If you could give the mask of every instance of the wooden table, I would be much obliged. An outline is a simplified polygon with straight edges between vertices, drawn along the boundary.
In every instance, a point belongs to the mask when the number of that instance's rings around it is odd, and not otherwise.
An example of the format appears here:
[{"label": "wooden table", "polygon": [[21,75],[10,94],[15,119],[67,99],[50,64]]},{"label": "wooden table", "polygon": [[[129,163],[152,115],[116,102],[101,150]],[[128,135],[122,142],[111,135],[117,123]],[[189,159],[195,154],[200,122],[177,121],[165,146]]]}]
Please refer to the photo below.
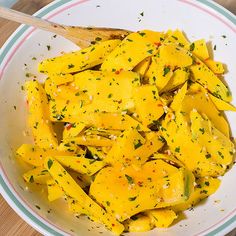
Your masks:
[{"label": "wooden table", "polygon": [[[9,236],[40,236],[41,234],[36,231],[18,216],[9,206],[0,195],[0,235]],[[53,0],[20,0],[11,8],[30,14],[32,14],[38,10],[52,1]],[[6,40],[11,34],[19,25],[19,24],[12,22],[0,19],[0,48]],[[235,0],[216,0],[220,3],[229,9],[236,14],[236,7]],[[229,235],[236,235],[236,232]]]}]

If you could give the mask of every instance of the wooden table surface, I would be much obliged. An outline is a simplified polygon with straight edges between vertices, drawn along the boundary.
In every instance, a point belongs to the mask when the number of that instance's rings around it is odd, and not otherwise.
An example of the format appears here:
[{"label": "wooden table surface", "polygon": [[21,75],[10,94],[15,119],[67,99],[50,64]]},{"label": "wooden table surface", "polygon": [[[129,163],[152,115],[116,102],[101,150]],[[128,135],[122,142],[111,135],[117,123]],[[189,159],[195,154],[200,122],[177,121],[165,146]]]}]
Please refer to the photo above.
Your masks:
[{"label": "wooden table surface", "polygon": [[[18,216],[9,206],[4,199],[0,195],[0,235],[9,236],[40,236],[41,234],[36,231]],[[38,10],[52,1],[53,0],[20,0],[11,8],[30,14],[32,14]],[[6,40],[11,34],[19,25],[19,24],[5,20],[0,19],[0,48]],[[215,0],[226,7],[236,14],[236,0]],[[230,235],[236,235],[236,231]]]}]

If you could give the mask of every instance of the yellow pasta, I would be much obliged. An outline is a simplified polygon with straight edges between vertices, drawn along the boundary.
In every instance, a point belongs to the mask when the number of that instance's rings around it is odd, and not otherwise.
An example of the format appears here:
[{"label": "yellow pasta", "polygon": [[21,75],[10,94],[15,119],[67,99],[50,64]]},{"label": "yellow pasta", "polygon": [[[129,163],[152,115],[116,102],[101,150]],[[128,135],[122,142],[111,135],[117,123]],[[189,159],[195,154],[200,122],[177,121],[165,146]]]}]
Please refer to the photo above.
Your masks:
[{"label": "yellow pasta", "polygon": [[18,158],[31,165],[31,169],[22,175],[27,184],[47,185],[49,202],[65,197],[70,212],[77,214],[86,215],[92,220],[103,224],[116,235],[120,235],[125,230],[131,232],[143,232],[158,228],[167,228],[176,223],[178,213],[192,207],[197,207],[198,202],[214,193],[220,185],[219,177],[224,175],[232,163],[235,150],[234,144],[230,139],[230,127],[223,115],[223,110],[236,111],[235,107],[229,103],[232,99],[230,90],[216,75],[225,73],[223,64],[209,57],[208,44],[204,39],[189,42],[184,33],[177,29],[164,32],[157,32],[150,30],[144,30],[132,33],[122,40],[109,40],[75,52],[70,52],[55,58],[44,59],[38,66],[40,72],[49,75],[42,85],[37,81],[27,81],[25,85],[29,107],[29,123],[35,144],[22,144],[16,151]]}]

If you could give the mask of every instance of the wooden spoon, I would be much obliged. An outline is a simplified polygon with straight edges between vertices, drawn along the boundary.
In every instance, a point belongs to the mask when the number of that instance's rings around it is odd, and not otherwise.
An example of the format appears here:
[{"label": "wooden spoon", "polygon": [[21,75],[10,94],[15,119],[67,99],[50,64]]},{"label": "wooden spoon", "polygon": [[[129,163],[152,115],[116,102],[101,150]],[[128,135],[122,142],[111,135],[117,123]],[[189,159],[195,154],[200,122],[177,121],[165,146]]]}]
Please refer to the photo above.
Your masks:
[{"label": "wooden spoon", "polygon": [[40,18],[22,13],[8,8],[0,7],[0,17],[13,21],[24,24],[30,25],[44,30],[49,31],[62,36],[73,42],[82,48],[90,46],[92,42],[93,43],[110,39],[122,39],[130,33],[131,31],[121,29],[109,28],[90,27],[68,26],[51,22]]}]

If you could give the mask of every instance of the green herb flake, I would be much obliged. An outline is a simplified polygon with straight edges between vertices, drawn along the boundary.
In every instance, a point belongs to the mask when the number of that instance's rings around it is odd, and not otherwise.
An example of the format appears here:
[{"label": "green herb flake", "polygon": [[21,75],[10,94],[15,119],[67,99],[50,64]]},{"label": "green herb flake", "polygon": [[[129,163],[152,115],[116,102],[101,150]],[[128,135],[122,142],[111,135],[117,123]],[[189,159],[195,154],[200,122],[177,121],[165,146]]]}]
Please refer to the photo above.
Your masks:
[{"label": "green herb flake", "polygon": [[108,96],[108,98],[111,98],[112,96],[111,92]]},{"label": "green herb flake", "polygon": [[209,153],[204,156],[208,159],[211,158],[211,154]]},{"label": "green herb flake", "polygon": [[134,141],[134,149],[136,149],[143,145],[140,140],[136,140],[138,141]]},{"label": "green herb flake", "polygon": [[169,67],[165,67],[163,72],[163,76],[167,76],[165,75],[168,74],[170,72],[170,68]]},{"label": "green herb flake", "polygon": [[95,41],[101,41],[103,39],[99,37],[97,37],[96,36]]},{"label": "green herb flake", "polygon": [[171,37],[175,39],[175,40],[179,40],[177,39],[179,38],[173,35]]},{"label": "green herb flake", "polygon": [[153,54],[153,49],[151,49],[147,51],[149,54]]},{"label": "green herb flake", "polygon": [[224,159],[224,154],[223,156],[222,152],[218,151],[218,155],[223,159]]},{"label": "green herb flake", "polygon": [[46,46],[48,51],[52,50],[51,49],[51,46],[49,45]]},{"label": "green herb flake", "polygon": [[164,137],[160,136],[157,138],[163,143],[165,143],[165,141]]},{"label": "green herb flake", "polygon": [[50,158],[47,163],[48,167],[48,169],[50,169],[53,163],[53,162]]},{"label": "green herb flake", "polygon": [[130,58],[128,58],[128,61],[131,62],[133,60]]},{"label": "green herb flake", "polygon": [[175,152],[179,153],[180,151],[180,147],[176,147],[175,150]]},{"label": "green herb flake", "polygon": [[139,32],[139,35],[143,37],[144,36],[147,34],[143,32]]},{"label": "green herb flake", "polygon": [[203,190],[199,192],[202,193],[207,194],[209,192],[207,190]]},{"label": "green herb flake", "polygon": [[42,209],[37,205],[34,206],[39,210]]},{"label": "green herb flake", "polygon": [[193,42],[190,46],[190,51],[194,51],[195,47],[195,44]]},{"label": "green herb flake", "polygon": [[144,16],[144,12],[141,12],[140,15],[141,16],[143,17]]},{"label": "green herb flake", "polygon": [[213,49],[216,50],[217,48],[217,46],[215,44]]},{"label": "green herb flake", "polygon": [[31,183],[35,182],[34,181],[34,178],[31,174],[29,181]]},{"label": "green herb flake", "polygon": [[72,64],[69,64],[68,66],[68,70],[69,69],[76,67]]},{"label": "green herb flake", "polygon": [[125,177],[126,177],[129,184],[133,184],[134,183],[133,178],[126,174],[125,173]]},{"label": "green herb flake", "polygon": [[203,135],[205,133],[205,129],[203,128],[199,128],[199,130]]},{"label": "green herb flake", "polygon": [[209,186],[210,184],[207,180],[205,183],[206,186]]},{"label": "green herb flake", "polygon": [[129,197],[129,199],[128,197],[129,201],[135,201],[137,197],[137,196],[133,197]]}]

